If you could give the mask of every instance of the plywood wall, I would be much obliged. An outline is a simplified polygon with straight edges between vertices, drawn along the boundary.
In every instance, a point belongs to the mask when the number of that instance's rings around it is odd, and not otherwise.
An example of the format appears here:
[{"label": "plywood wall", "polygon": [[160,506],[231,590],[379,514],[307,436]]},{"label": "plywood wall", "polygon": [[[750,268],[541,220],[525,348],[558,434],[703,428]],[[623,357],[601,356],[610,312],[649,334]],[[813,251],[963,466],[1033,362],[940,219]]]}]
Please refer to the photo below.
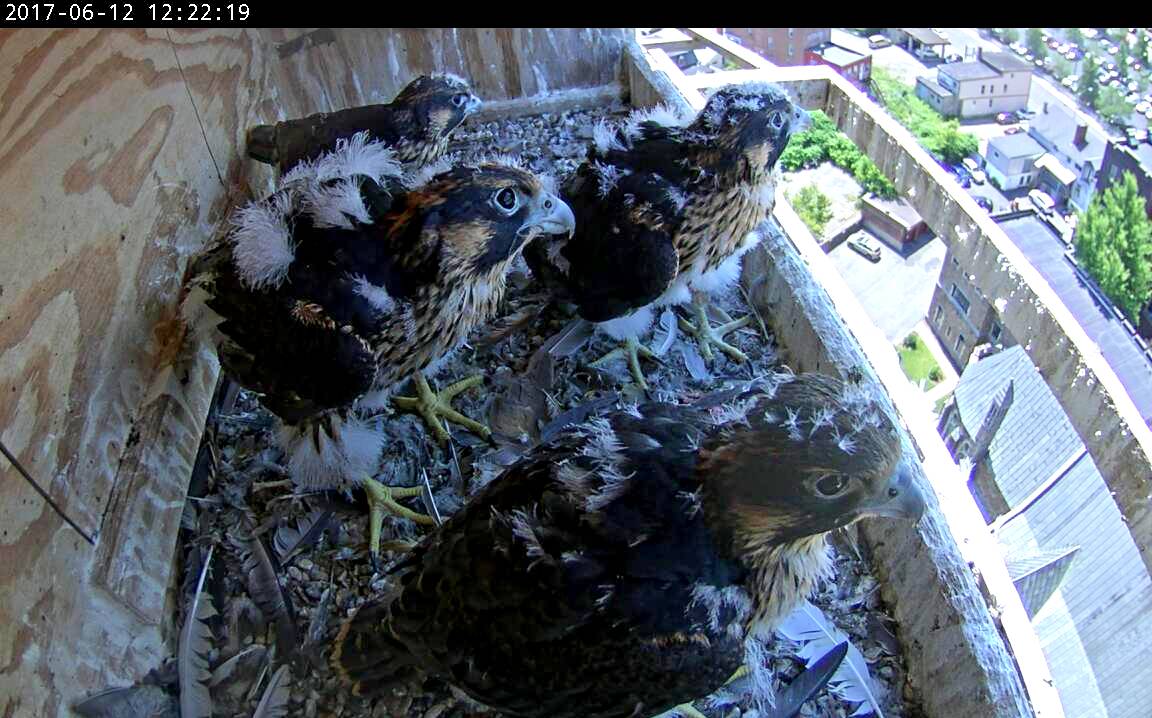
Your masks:
[{"label": "plywood wall", "polygon": [[178,325],[173,321],[178,288],[188,257],[218,232],[232,204],[243,199],[245,161],[239,156],[245,129],[254,123],[389,99],[418,72],[447,70],[470,78],[483,98],[498,100],[616,82],[623,30],[386,29],[382,30],[228,30],[206,31],[25,30],[0,32],[0,437],[71,518],[96,539],[92,547],[58,517],[4,459],[0,459],[0,716],[63,716],[74,699],[106,685],[130,683],[170,653],[172,607],[166,600],[180,509],[217,369],[206,352],[172,365]]}]

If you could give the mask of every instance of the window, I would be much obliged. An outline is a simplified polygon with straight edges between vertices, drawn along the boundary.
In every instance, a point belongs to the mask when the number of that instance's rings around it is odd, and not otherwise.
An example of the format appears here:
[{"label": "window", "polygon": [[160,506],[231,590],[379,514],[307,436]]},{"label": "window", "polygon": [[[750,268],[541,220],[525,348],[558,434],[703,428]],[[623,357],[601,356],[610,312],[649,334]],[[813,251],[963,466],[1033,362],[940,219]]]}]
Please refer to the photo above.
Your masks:
[{"label": "window", "polygon": [[788,28],[787,33],[789,38],[793,37],[794,35],[795,28]]},{"label": "window", "polygon": [[955,345],[954,345],[956,353],[958,354],[962,353],[965,339],[963,333],[958,333],[956,339]]},{"label": "window", "polygon": [[1002,332],[1002,328],[999,323],[994,321],[991,328],[989,333],[990,337],[993,342],[998,342],[1001,336]]},{"label": "window", "polygon": [[970,303],[968,299],[960,289],[953,282],[951,289],[951,295],[954,301],[961,310],[962,313],[966,315],[970,307]]},{"label": "window", "polygon": [[959,263],[957,258],[954,255],[951,259],[951,261],[954,267],[959,267]]},{"label": "window", "polygon": [[982,95],[985,94],[986,90],[986,86],[985,85],[981,85],[981,93]]},{"label": "window", "polygon": [[945,328],[945,334],[946,338],[950,338],[952,334],[952,328],[950,325]]},{"label": "window", "polygon": [[1004,85],[1004,90],[1002,90],[1006,93],[1008,90],[1008,86],[1006,82]]},{"label": "window", "polygon": [[939,325],[942,319],[943,310],[941,306],[937,305],[934,314],[933,320],[935,324]]}]

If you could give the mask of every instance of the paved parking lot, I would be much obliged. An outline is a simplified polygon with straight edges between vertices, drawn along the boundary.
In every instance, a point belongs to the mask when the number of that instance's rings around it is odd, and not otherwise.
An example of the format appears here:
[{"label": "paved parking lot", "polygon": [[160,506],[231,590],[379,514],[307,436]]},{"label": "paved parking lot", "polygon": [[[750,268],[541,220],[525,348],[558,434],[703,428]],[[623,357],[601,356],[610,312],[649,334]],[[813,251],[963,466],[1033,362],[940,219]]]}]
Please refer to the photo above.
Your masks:
[{"label": "paved parking lot", "polygon": [[892,343],[898,343],[927,315],[935,285],[940,274],[946,248],[942,240],[934,237],[930,240],[923,241],[904,257],[879,240],[875,240],[880,247],[881,260],[874,263],[850,248],[846,242],[833,249],[829,256],[870,317]]}]

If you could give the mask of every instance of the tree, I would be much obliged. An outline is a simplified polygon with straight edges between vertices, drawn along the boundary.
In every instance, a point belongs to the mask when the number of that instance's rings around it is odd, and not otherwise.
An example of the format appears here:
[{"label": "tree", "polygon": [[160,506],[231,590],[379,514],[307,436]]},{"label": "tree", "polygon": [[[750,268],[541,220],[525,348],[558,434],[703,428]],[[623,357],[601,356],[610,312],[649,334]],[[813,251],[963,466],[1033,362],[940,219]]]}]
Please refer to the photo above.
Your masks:
[{"label": "tree", "polygon": [[1020,37],[1019,31],[1014,28],[1006,28],[1001,31],[1000,35],[1004,43],[1011,44],[1017,42]]},{"label": "tree", "polygon": [[1047,53],[1047,49],[1041,28],[1028,28],[1027,35],[1026,45],[1030,52],[1038,59],[1043,59]]},{"label": "tree", "polygon": [[1057,55],[1055,60],[1053,61],[1052,72],[1055,77],[1061,80],[1073,74],[1074,68],[1073,63],[1062,57]]},{"label": "tree", "polygon": [[1108,122],[1114,124],[1119,120],[1131,114],[1133,109],[1119,89],[1111,87],[1105,87],[1100,89],[1094,105],[1095,110]]},{"label": "tree", "polygon": [[1130,67],[1127,62],[1130,52],[1128,44],[1126,40],[1119,41],[1119,50],[1115,60],[1120,77],[1127,83],[1130,73]]},{"label": "tree", "polygon": [[807,226],[814,236],[818,238],[822,235],[825,227],[832,217],[830,200],[813,183],[800,189],[792,199],[792,204],[798,215]]},{"label": "tree", "polygon": [[1084,60],[1082,67],[1082,71],[1077,92],[1082,101],[1090,106],[1094,106],[1100,90],[1100,86],[1098,80],[1099,64],[1093,55],[1087,55]]},{"label": "tree", "polygon": [[1148,65],[1148,57],[1149,37],[1147,33],[1141,29],[1137,34],[1136,42],[1133,48],[1133,55],[1140,64]]},{"label": "tree", "polygon": [[1077,260],[1096,281],[1102,290],[1133,322],[1137,322],[1140,310],[1152,296],[1152,222],[1147,218],[1144,199],[1140,195],[1135,177],[1129,172],[1125,172],[1121,180],[1098,193],[1091,202],[1086,212],[1080,215],[1075,238],[1075,255]]},{"label": "tree", "polygon": [[1084,42],[1084,34],[1077,28],[1068,28],[1065,34],[1068,42],[1078,46],[1082,46]]}]

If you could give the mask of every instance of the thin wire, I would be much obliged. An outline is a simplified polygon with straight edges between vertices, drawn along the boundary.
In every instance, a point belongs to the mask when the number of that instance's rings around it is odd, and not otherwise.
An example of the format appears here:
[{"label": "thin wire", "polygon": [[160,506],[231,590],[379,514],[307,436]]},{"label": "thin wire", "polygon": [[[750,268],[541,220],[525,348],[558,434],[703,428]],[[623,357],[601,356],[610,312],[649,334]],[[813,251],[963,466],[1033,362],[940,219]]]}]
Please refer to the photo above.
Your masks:
[{"label": "thin wire", "polygon": [[95,541],[73,521],[62,510],[21,464],[17,459],[0,440],[0,451],[17,470],[32,486],[60,517],[66,522],[91,545],[95,546]]}]

